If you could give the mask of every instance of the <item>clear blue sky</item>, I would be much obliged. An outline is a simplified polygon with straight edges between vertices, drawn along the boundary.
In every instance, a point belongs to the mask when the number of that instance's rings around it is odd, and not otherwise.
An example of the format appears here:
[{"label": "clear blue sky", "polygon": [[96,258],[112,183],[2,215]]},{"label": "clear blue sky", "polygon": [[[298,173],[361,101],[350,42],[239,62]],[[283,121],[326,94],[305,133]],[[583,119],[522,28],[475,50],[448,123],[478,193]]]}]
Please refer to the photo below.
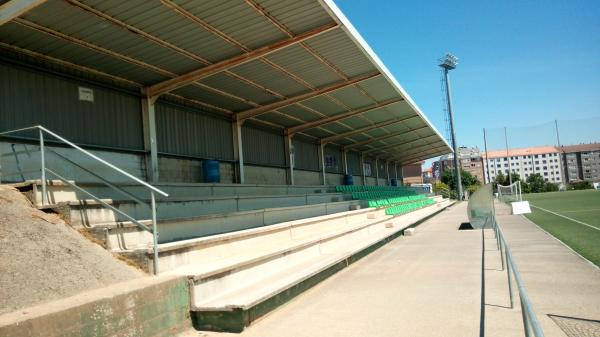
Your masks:
[{"label": "clear blue sky", "polygon": [[[600,0],[564,0],[440,1],[337,0],[336,3],[440,132],[445,135],[440,74],[436,61],[448,51],[459,57],[459,66],[451,74],[458,145],[483,147],[482,129],[522,125],[533,125],[555,120],[568,120],[595,117],[595,121],[600,121]],[[600,140],[600,123],[572,134],[585,134],[584,140],[561,139],[562,142]],[[517,145],[524,146],[527,141],[549,143],[554,140],[539,140],[534,127],[522,131],[530,136],[522,136]],[[498,139],[492,139],[493,144],[499,143]]]}]

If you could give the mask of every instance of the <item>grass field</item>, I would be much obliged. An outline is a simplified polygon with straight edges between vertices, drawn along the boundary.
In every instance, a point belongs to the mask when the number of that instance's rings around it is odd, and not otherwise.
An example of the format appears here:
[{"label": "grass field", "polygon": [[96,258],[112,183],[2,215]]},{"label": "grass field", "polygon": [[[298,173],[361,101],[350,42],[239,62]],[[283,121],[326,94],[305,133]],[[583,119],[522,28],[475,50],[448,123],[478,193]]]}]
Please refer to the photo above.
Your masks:
[{"label": "grass field", "polygon": [[[523,194],[523,199],[529,201],[530,205],[540,207],[567,217],[574,220],[567,219],[532,206],[532,213],[525,216],[550,233],[596,265],[600,267],[600,191],[592,190],[580,191],[557,192],[533,194]],[[572,220],[583,222],[591,227],[585,225]]]}]

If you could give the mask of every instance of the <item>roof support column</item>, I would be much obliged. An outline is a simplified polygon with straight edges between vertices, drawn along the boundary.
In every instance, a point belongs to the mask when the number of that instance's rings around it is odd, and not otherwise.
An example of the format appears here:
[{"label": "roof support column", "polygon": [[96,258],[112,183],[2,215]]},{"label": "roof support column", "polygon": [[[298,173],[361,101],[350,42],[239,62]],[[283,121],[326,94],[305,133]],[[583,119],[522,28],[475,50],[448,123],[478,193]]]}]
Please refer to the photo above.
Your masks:
[{"label": "roof support column", "polygon": [[236,182],[240,184],[245,184],[244,164],[243,153],[242,130],[242,126],[243,122],[238,120],[232,121],[233,147],[233,152],[235,164],[235,170]]},{"label": "roof support column", "polygon": [[360,166],[362,181],[362,185],[365,186],[366,186],[365,168],[364,154],[362,153],[360,153]]},{"label": "roof support column", "polygon": [[376,185],[379,186],[379,169],[378,164],[379,166],[378,157],[375,157],[375,162],[376,178]]},{"label": "roof support column", "polygon": [[294,168],[295,160],[294,156],[293,139],[293,135],[287,134],[284,139],[285,145],[284,143],[286,157],[287,171],[287,177],[286,177],[288,185],[294,185]]},{"label": "roof support column", "polygon": [[156,116],[155,111],[155,103],[158,97],[146,97],[144,89],[142,92],[142,99],[141,103],[142,109],[142,117],[145,155],[146,173],[146,181],[157,183],[159,179],[159,170],[157,148]]},{"label": "roof support column", "polygon": [[394,169],[395,175],[395,179],[398,180],[398,163],[396,162],[394,162]]},{"label": "roof support column", "polygon": [[318,149],[319,151],[319,163],[321,168],[322,174],[322,184],[326,186],[326,171],[325,156],[324,152],[326,144],[326,143],[321,142]]},{"label": "roof support column", "polygon": [[344,174],[348,175],[348,164],[347,160],[348,150],[343,149],[342,152],[342,157],[344,172]]},{"label": "roof support column", "polygon": [[388,186],[391,185],[390,179],[389,168],[389,163],[386,159],[386,168],[387,180],[387,184]]},{"label": "roof support column", "polygon": [[400,165],[400,169],[399,173],[400,171],[399,184],[402,186],[404,186],[403,173],[403,167],[404,166]]}]

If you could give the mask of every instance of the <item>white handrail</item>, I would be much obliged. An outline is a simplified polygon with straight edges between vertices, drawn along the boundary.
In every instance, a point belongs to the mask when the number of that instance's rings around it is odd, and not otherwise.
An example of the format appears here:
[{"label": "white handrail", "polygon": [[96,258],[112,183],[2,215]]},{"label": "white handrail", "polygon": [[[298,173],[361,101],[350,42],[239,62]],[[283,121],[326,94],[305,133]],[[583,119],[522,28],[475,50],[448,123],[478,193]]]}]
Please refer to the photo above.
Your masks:
[{"label": "white handrail", "polygon": [[107,166],[131,179],[140,184],[166,197],[168,197],[167,193],[138,178],[123,170],[104,160],[84,149],[40,125],[29,127],[13,130],[1,132],[0,136],[32,129],[38,129],[42,130],[52,136],[96,160]]},{"label": "white handrail", "polygon": [[[167,193],[138,178],[106,161],[40,125],[39,125],[8,131],[0,132],[0,136],[11,134],[28,130],[38,129],[39,133],[41,160],[42,199],[44,206],[47,202],[46,177],[47,171],[73,187],[87,194],[94,199],[100,202],[105,206],[124,216],[143,229],[152,233],[153,237],[153,243],[154,257],[153,261],[154,269],[154,273],[158,274],[158,236],[157,227],[156,204],[154,192],[158,193],[168,198]],[[92,194],[78,186],[69,182],[63,177],[59,175],[45,166],[44,136],[44,132],[52,136],[75,149],[116,171],[145,187],[150,188],[152,219],[152,230],[132,217],[110,205],[104,202]],[[122,192],[113,185],[108,182],[108,186]],[[137,203],[141,201],[134,197]]]}]

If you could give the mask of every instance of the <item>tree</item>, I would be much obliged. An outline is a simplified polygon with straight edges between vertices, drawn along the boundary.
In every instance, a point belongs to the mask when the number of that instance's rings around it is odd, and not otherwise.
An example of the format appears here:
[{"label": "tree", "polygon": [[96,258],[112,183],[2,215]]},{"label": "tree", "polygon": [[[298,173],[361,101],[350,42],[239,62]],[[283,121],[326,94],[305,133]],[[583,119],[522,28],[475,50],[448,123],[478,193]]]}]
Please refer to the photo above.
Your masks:
[{"label": "tree", "polygon": [[545,182],[543,189],[543,192],[555,192],[559,190],[558,184],[557,184],[550,182]]},{"label": "tree", "polygon": [[[479,185],[480,183],[475,176],[474,176],[469,172],[461,169],[461,175],[462,185],[468,188],[470,186],[475,185]],[[456,183],[454,174],[454,170],[445,170],[441,177],[441,181],[447,185],[453,190],[456,189]]]},{"label": "tree", "polygon": [[506,185],[506,178],[502,172],[499,172],[492,183],[493,183],[493,191],[496,192],[497,192],[497,186],[500,185]]},{"label": "tree", "polygon": [[527,178],[527,182],[529,189],[530,193],[539,193],[544,191],[545,183],[546,183],[543,177],[538,173],[534,173]]}]

